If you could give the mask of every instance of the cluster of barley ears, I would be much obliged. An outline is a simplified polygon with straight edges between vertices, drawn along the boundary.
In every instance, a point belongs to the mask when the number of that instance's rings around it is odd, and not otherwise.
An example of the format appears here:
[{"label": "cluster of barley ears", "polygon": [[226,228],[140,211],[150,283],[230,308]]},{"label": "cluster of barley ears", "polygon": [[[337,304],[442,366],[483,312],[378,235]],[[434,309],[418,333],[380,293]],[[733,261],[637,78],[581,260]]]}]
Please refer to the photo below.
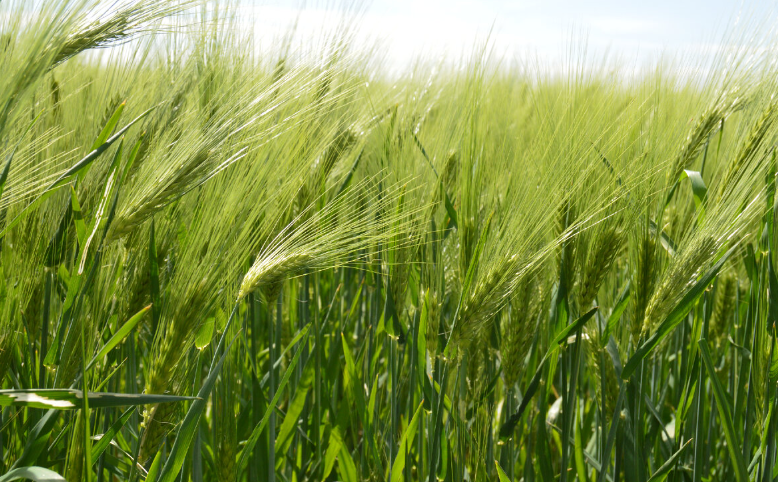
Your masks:
[{"label": "cluster of barley ears", "polygon": [[383,74],[378,52],[355,41],[360,9],[344,6],[336,26],[315,45],[300,45],[293,29],[280,46],[264,50],[247,31],[240,5],[211,2],[61,0],[0,3],[0,356],[0,479],[153,481],[400,480],[774,480],[778,400],[776,212],[776,78],[769,35],[731,39],[743,48],[724,50],[703,68],[669,60],[630,78],[609,63],[596,68],[582,52],[559,74],[538,67],[510,68],[482,45],[456,64],[419,62],[402,74]]}]

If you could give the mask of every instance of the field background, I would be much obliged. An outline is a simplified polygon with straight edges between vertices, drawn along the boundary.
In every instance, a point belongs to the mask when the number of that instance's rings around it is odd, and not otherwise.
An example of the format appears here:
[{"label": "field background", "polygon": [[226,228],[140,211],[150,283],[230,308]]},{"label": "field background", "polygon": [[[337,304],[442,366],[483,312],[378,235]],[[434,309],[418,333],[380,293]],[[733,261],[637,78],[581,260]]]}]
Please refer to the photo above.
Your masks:
[{"label": "field background", "polygon": [[0,464],[0,482],[26,478],[39,481],[477,481],[772,481],[776,479],[778,277],[776,267],[778,70],[772,36],[745,27],[708,61],[664,58],[637,75],[591,59],[574,44],[564,73],[499,62],[486,41],[461,63],[419,63],[400,76],[380,75],[380,53],[355,43],[348,15],[308,53],[293,49],[292,34],[259,56],[232,4],[191,2],[56,0],[33,12],[22,1],[0,3]]}]

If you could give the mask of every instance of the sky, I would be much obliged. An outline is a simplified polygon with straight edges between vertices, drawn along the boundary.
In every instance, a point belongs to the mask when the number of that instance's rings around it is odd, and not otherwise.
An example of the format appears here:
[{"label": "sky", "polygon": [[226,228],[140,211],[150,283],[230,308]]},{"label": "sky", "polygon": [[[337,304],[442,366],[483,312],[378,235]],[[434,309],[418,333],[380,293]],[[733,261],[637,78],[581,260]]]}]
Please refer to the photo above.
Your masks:
[{"label": "sky", "polygon": [[[727,30],[736,30],[745,23],[754,22],[772,26],[778,1],[720,0],[695,1],[679,0],[620,1],[526,0],[374,0],[361,3],[356,37],[367,45],[377,45],[391,68],[402,69],[419,56],[428,59],[446,58],[453,61],[472,52],[474,45],[488,38],[493,54],[506,61],[537,58],[547,62],[564,61],[572,44],[578,49],[585,44],[589,55],[608,54],[624,62],[637,64],[655,59],[660,53],[695,55],[722,46]],[[297,40],[303,45],[305,37],[336,25],[342,1],[239,0],[241,18],[252,26],[258,39],[266,45],[273,44],[298,19]]]}]

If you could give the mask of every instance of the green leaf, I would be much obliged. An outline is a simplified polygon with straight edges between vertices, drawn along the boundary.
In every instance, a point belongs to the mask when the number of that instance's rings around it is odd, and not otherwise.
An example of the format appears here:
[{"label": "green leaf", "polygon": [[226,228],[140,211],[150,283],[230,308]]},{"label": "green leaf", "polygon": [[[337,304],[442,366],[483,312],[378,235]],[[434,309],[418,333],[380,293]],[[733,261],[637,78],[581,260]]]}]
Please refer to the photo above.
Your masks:
[{"label": "green leaf", "polygon": [[458,224],[457,223],[457,215],[456,210],[450,198],[443,185],[442,181],[440,181],[440,188],[443,193],[445,198],[444,203],[445,208],[449,217],[450,221],[449,225],[446,227],[451,227],[456,228]]},{"label": "green leaf", "polygon": [[136,160],[142,144],[145,137],[145,131],[139,137],[135,145],[132,150],[123,170],[122,171],[122,175],[120,179],[120,185],[123,185],[130,171]]},{"label": "green leaf", "polygon": [[708,348],[707,342],[704,338],[699,340],[698,345],[701,357],[712,386],[720,421],[722,422],[727,448],[734,470],[737,482],[748,482],[748,473],[745,462],[740,451],[742,445],[737,439],[731,413],[731,407],[717,374],[710,356]]},{"label": "green leaf", "polygon": [[567,341],[568,337],[573,333],[584,326],[594,315],[598,311],[599,307],[594,307],[587,312],[574,322],[565,327],[556,335],[551,343],[553,345],[555,344],[560,346]]},{"label": "green leaf", "polygon": [[504,471],[499,464],[497,460],[495,460],[495,465],[497,470],[499,482],[511,482],[507,475]]},{"label": "green leaf", "polygon": [[113,439],[126,423],[129,419],[136,409],[136,407],[130,407],[121,415],[97,441],[92,448],[92,458],[93,464],[98,460]]},{"label": "green leaf", "polygon": [[690,439],[677,451],[660,467],[654,472],[648,480],[648,482],[663,482],[667,477],[669,473],[675,466],[678,459],[685,449],[686,449],[694,439]]},{"label": "green leaf", "polygon": [[[675,243],[669,236],[666,232],[662,231],[659,236],[661,245],[665,248],[666,252],[672,257],[676,255],[677,247]],[[656,223],[652,220],[650,220],[649,223],[650,232],[653,236],[657,236],[657,231],[658,229]]]},{"label": "green leaf", "polygon": [[344,445],[340,431],[338,426],[332,428],[329,439],[329,443],[325,455],[325,468],[322,476],[322,480],[326,480],[329,476],[333,468],[341,450],[344,446]]},{"label": "green leaf", "polygon": [[684,170],[680,177],[679,182],[686,178],[688,178],[691,184],[696,209],[701,212],[704,212],[704,204],[707,192],[707,187],[703,181],[701,173],[697,171],[688,170]]},{"label": "green leaf", "polygon": [[0,478],[0,482],[8,482],[22,479],[31,480],[35,482],[59,482],[57,481],[67,482],[66,479],[59,474],[46,468],[34,466],[30,466],[26,467],[22,467],[11,470]]},{"label": "green leaf", "polygon": [[622,379],[627,380],[638,366],[665,337],[679,324],[716,276],[724,264],[731,255],[737,249],[738,245],[735,245],[726,252],[697,282],[683,297],[679,303],[667,317],[654,334],[650,337],[638,348],[633,356],[629,359],[622,372]]},{"label": "green leaf", "polygon": [[[0,390],[0,406],[24,406],[32,408],[55,409],[60,410],[81,408],[83,401],[83,391],[75,389],[22,389],[20,390]],[[88,392],[88,405],[92,408],[99,408],[142,405],[149,404],[175,402],[195,399],[191,397],[145,394],[132,394],[101,392]]]},{"label": "green leaf", "polygon": [[84,270],[90,245],[95,236],[100,228],[103,227],[107,216],[106,208],[108,204],[108,200],[112,198],[112,194],[115,183],[118,166],[123,150],[123,138],[115,153],[110,170],[109,176],[105,186],[103,195],[95,212],[94,219],[92,223],[92,230],[82,247],[81,261],[79,262],[78,274],[82,274]]},{"label": "green leaf", "polygon": [[286,410],[286,414],[277,435],[275,443],[275,449],[277,461],[283,461],[282,455],[289,449],[297,426],[300,415],[304,408],[308,394],[313,383],[314,377],[314,365],[307,365],[295,390],[294,397]]},{"label": "green leaf", "polygon": [[588,482],[588,480],[584,458],[584,445],[582,440],[580,416],[576,410],[573,422],[574,426],[574,458],[577,475],[580,482]]},{"label": "green leaf", "polygon": [[56,424],[60,411],[58,410],[48,410],[35,425],[27,437],[22,455],[15,462],[12,468],[17,468],[37,463],[37,459],[46,447],[50,437],[50,434]]},{"label": "green leaf", "polygon": [[409,448],[409,441],[413,442],[416,433],[418,422],[418,418],[423,406],[423,401],[421,402],[415,412],[408,426],[402,436],[398,448],[397,454],[391,468],[391,482],[400,482],[403,478],[403,471],[405,467],[405,455]]},{"label": "green leaf", "polygon": [[118,107],[111,116],[91,147],[91,150],[94,150],[101,146],[105,142],[116,127],[123,111],[126,105],[126,99]]},{"label": "green leaf", "polygon": [[108,341],[92,359],[84,370],[87,371],[95,365],[98,361],[102,359],[124,339],[150,309],[152,305],[148,305],[135,314],[126,322],[122,326]]},{"label": "green leaf", "polygon": [[209,345],[212,339],[215,325],[216,318],[212,316],[207,318],[197,329],[195,337],[195,345],[197,349],[202,351],[204,349]]},{"label": "green leaf", "polygon": [[171,482],[178,476],[185,459],[199,423],[199,419],[206,407],[207,399],[211,392],[225,360],[236,337],[231,342],[219,358],[219,354],[224,345],[230,327],[239,307],[239,303],[236,303],[226,324],[221,337],[214,351],[214,355],[209,368],[209,374],[203,383],[198,393],[198,398],[190,407],[179,429],[174,443],[171,449],[170,454],[163,467],[159,470],[161,450],[156,456],[146,479],[149,482],[154,482],[158,480],[164,482]]},{"label": "green leaf", "polygon": [[337,471],[340,477],[343,482],[359,482],[356,467],[352,457],[345,445],[343,445],[338,455],[338,466]]},{"label": "green leaf", "polygon": [[148,482],[154,482],[159,478],[159,474],[161,470],[162,466],[163,451],[158,451],[154,458],[146,476],[145,480]]},{"label": "green leaf", "polygon": [[354,361],[344,335],[341,332],[341,337],[344,355],[346,363],[346,373],[347,377],[344,377],[344,389],[349,389],[353,397],[359,413],[365,413],[366,405],[364,391],[360,382]]},{"label": "green leaf", "polygon": [[81,247],[86,243],[86,226],[83,218],[83,214],[75,190],[71,184],[70,188],[71,194],[71,202],[74,224],[75,225],[78,242]]}]

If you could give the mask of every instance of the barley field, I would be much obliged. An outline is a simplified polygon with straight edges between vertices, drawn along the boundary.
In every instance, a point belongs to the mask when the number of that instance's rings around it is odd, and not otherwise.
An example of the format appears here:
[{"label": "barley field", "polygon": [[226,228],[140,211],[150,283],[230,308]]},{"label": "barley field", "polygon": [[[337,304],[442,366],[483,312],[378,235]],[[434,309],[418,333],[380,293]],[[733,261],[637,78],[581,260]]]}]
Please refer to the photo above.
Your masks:
[{"label": "barley field", "polygon": [[732,35],[738,44],[706,61],[660,59],[636,75],[574,55],[564,73],[501,62],[481,43],[458,66],[420,62],[400,76],[382,75],[373,51],[358,48],[347,20],[304,55],[287,40],[260,56],[229,3],[143,0],[53,0],[35,3],[9,0],[0,7],[0,481],[260,482],[355,481],[767,482],[777,480],[778,372],[776,325],[778,318],[778,198],[778,65],[771,36]]}]

